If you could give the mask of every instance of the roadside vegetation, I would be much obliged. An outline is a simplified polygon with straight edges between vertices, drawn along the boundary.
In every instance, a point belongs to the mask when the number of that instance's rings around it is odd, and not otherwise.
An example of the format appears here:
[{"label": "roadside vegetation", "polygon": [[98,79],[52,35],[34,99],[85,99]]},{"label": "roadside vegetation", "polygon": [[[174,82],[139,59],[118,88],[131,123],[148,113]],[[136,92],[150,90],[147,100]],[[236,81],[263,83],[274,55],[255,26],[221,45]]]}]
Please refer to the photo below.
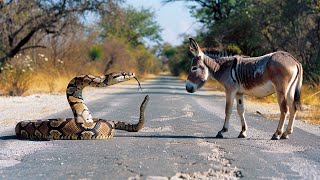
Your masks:
[{"label": "roadside vegetation", "polygon": [[125,1],[103,0],[88,1],[56,0],[4,1],[0,0],[0,70],[0,94],[7,95],[25,95],[37,92],[63,92],[70,79],[76,75],[85,74],[101,75],[109,72],[123,70],[134,72],[141,77],[146,74],[160,73],[161,63],[153,52],[152,48],[145,45],[145,41],[149,40],[158,45],[162,40],[160,36],[161,29],[155,20],[154,11],[147,9],[137,9],[123,5]]}]

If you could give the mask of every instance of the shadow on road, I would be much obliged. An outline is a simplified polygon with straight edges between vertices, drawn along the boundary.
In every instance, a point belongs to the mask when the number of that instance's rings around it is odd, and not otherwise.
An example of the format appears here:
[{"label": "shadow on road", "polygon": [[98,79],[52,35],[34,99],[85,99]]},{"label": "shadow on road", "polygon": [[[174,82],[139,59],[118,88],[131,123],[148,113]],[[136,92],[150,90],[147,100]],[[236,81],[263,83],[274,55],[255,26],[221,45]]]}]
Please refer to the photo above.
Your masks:
[{"label": "shadow on road", "polygon": [[10,135],[6,136],[0,136],[0,140],[11,140],[16,139],[14,140],[19,139],[14,135]]},{"label": "shadow on road", "polygon": [[[186,91],[185,87],[171,87],[163,86],[159,87],[158,85],[147,85],[141,84],[142,88],[143,91],[151,89],[162,90],[172,90],[185,91],[185,94],[189,94]],[[111,86],[107,88],[112,89],[125,89],[125,90],[129,89],[133,89],[135,88],[122,87],[118,86],[120,87],[113,87]]]},{"label": "shadow on road", "polygon": [[151,94],[164,95],[178,95],[187,96],[204,97],[208,97],[223,96],[221,95],[215,95],[199,94],[191,94],[176,92],[176,93],[161,91],[155,91],[153,92],[149,91],[145,91],[143,92],[138,92],[140,93],[134,92],[126,92],[112,93],[112,95],[125,95],[140,94],[153,95]]},{"label": "shadow on road", "polygon": [[49,139],[27,139],[27,138],[25,139],[21,139],[16,137],[16,135],[8,135],[6,136],[0,136],[0,140],[13,140],[28,141],[52,141]]},{"label": "shadow on road", "polygon": [[180,135],[116,135],[113,137],[118,138],[124,137],[126,138],[130,137],[135,138],[146,138],[163,139],[239,139],[237,138],[217,138],[214,136],[196,136]]}]

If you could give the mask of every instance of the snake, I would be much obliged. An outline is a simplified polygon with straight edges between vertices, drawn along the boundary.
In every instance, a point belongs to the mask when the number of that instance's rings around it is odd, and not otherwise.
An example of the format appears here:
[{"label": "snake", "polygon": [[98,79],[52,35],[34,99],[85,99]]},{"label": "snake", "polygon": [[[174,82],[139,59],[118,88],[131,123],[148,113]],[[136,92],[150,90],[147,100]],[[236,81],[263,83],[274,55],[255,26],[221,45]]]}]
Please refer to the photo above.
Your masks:
[{"label": "snake", "polygon": [[27,120],[18,122],[15,128],[16,137],[23,139],[32,139],[77,140],[106,139],[112,138],[115,130],[122,130],[130,132],[136,132],[144,127],[145,119],[145,109],[149,100],[149,96],[146,95],[140,107],[140,112],[139,121],[135,124],[119,121],[108,120],[97,118],[93,118],[87,106],[84,101],[82,94],[82,90],[87,86],[96,87],[104,87],[127,81],[134,78],[138,81],[140,89],[141,89],[140,83],[133,73],[120,71],[122,72],[114,72],[100,76],[84,75],[77,76],[72,79],[67,86],[66,91],[67,99],[73,113],[74,118],[61,118],[51,119]]}]

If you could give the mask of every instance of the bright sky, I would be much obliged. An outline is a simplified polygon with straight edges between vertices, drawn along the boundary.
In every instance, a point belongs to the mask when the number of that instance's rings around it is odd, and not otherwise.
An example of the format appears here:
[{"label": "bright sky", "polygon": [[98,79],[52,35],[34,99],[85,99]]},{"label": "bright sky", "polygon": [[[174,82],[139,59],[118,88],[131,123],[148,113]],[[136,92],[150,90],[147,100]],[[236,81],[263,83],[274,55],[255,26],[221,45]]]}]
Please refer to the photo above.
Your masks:
[{"label": "bright sky", "polygon": [[183,40],[180,35],[184,33],[193,36],[196,34],[195,31],[197,24],[195,19],[190,16],[189,10],[184,2],[177,2],[164,4],[159,0],[128,0],[127,3],[132,6],[138,8],[142,7],[146,8],[150,8],[155,11],[157,23],[163,28],[162,35],[164,42],[168,42],[173,45],[177,45],[181,44],[182,40]]}]

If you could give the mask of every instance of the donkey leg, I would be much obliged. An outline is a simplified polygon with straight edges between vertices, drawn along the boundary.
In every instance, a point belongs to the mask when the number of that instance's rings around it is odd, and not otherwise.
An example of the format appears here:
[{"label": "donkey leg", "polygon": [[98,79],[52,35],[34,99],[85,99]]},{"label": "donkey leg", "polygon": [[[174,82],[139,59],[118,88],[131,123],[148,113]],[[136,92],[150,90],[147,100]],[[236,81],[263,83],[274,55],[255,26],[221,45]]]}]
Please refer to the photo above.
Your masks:
[{"label": "donkey leg", "polygon": [[222,130],[218,132],[218,135],[217,133],[216,138],[223,138],[223,133],[227,132],[229,127],[229,122],[232,110],[233,103],[235,96],[236,93],[234,92],[227,92],[226,90],[226,99],[225,116],[225,120]]},{"label": "donkey leg", "polygon": [[[293,130],[294,121],[296,116],[296,111],[297,111],[294,105],[294,98],[295,88],[291,88],[288,94],[288,98],[286,99],[288,99],[289,109],[289,121],[286,131],[282,134],[281,139],[288,139],[290,134],[292,134]],[[296,86],[291,86],[294,87]]]},{"label": "donkey leg", "polygon": [[296,110],[293,108],[289,108],[289,113],[290,113],[289,117],[289,121],[286,131],[282,134],[281,139],[288,139],[290,134],[292,134],[293,130],[294,121],[296,116]]},{"label": "donkey leg", "polygon": [[286,118],[287,112],[288,111],[287,100],[285,98],[284,93],[278,92],[277,93],[278,101],[280,108],[281,113],[279,123],[276,131],[273,135],[271,139],[272,140],[279,140],[280,138],[280,136],[283,132],[284,122]]},{"label": "donkey leg", "polygon": [[247,126],[247,125],[244,115],[245,112],[244,107],[243,94],[236,94],[237,106],[237,111],[241,121],[242,129],[238,137],[239,138],[243,138],[247,137],[247,132],[246,134]]}]

